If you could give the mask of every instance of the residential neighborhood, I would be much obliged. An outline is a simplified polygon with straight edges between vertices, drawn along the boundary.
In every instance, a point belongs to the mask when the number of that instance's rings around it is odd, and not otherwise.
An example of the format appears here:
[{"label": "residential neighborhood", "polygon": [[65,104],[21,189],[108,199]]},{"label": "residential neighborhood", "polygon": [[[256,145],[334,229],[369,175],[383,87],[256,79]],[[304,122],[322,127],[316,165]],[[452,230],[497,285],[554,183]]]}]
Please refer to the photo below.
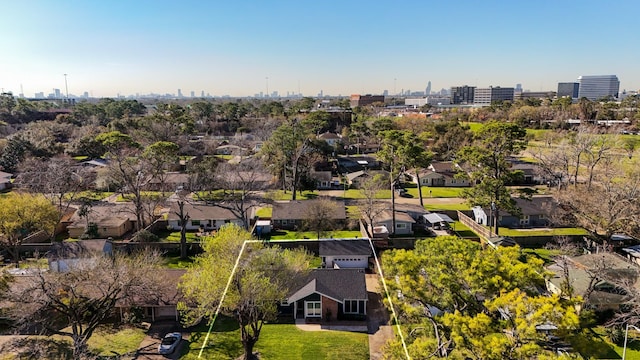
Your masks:
[{"label": "residential neighborhood", "polygon": [[[0,81],[0,360],[131,360],[135,359],[288,360],[407,360],[640,359],[640,77],[632,59],[638,58],[632,33],[620,24],[633,24],[640,8],[635,2],[605,3],[509,4],[447,2],[387,4],[351,2],[313,4],[269,2],[153,2],[59,4],[44,0],[6,3],[0,15],[3,72]],[[429,35],[444,28],[444,38]],[[587,23],[576,27],[576,15]]]}]

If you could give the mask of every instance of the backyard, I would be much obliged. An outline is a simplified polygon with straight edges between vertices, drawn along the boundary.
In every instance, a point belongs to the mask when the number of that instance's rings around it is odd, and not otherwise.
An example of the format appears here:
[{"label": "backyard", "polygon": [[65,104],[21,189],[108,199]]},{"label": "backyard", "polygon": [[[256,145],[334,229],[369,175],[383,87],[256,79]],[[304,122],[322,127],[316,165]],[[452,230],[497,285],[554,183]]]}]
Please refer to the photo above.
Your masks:
[{"label": "backyard", "polygon": [[[299,231],[277,230],[272,231],[270,236],[270,240],[283,240],[306,239],[317,239],[318,237],[317,232],[309,231]],[[337,230],[335,231],[323,232],[321,235],[322,238],[351,238],[362,237],[361,231]]]},{"label": "backyard", "polygon": [[[364,360],[369,358],[368,335],[364,333],[358,333],[334,331],[327,331],[309,332],[300,330],[293,324],[276,324],[265,324],[261,331],[260,338],[254,349],[264,359],[319,360],[324,359]],[[202,358],[214,360],[219,359],[234,359],[241,355],[243,350],[240,340],[240,331],[238,325],[233,319],[221,317],[216,323],[205,347]],[[204,325],[192,332],[188,353],[181,359],[197,359],[208,328]]]}]

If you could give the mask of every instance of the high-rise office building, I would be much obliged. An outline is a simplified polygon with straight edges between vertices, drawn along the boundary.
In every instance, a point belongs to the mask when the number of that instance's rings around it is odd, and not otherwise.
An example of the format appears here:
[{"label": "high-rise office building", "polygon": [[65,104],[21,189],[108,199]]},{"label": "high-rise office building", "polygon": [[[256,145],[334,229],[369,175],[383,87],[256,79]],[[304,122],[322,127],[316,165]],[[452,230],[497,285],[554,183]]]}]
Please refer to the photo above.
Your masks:
[{"label": "high-rise office building", "polygon": [[177,97],[182,98],[183,96],[181,89],[178,89],[177,92]]},{"label": "high-rise office building", "polygon": [[557,94],[557,98],[565,97],[578,98],[579,92],[579,83],[573,82],[560,82],[562,83],[558,83]]},{"label": "high-rise office building", "polygon": [[190,93],[190,97],[193,98],[195,97],[195,91],[191,91]]},{"label": "high-rise office building", "polygon": [[579,76],[578,79],[579,86],[578,97],[580,98],[584,97],[590,100],[596,100],[605,97],[612,97],[616,98],[618,97],[620,82],[616,75],[593,75],[591,76]]},{"label": "high-rise office building", "polygon": [[429,96],[431,93],[431,81],[428,81],[427,86],[425,92],[426,96]]},{"label": "high-rise office building", "polygon": [[473,103],[474,99],[474,95],[475,87],[471,86],[464,85],[464,86],[451,87],[451,104],[469,104]]},{"label": "high-rise office building", "polygon": [[496,101],[514,101],[514,88],[510,87],[506,88],[498,87],[490,87],[488,88],[476,88],[474,92],[474,98],[473,103],[475,104],[488,105]]}]

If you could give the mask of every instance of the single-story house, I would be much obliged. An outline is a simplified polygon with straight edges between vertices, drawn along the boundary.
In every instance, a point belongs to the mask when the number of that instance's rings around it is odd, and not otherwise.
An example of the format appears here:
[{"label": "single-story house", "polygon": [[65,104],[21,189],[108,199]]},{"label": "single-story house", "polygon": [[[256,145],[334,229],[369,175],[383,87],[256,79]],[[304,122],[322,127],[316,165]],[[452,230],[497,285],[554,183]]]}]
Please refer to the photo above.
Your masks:
[{"label": "single-story house", "polygon": [[[554,207],[554,199],[550,196],[534,196],[531,200],[518,198],[514,198],[517,207],[521,208],[521,216],[513,215],[501,210],[498,221],[499,226],[512,228],[525,227],[544,227],[549,225],[549,219],[551,212]],[[487,225],[492,224],[492,219],[489,219],[492,209],[475,206],[472,209],[476,222],[483,225]]]},{"label": "single-story house", "polygon": [[[224,224],[233,223],[243,226],[241,221],[229,210],[221,207],[203,204],[185,203],[183,209],[184,213],[189,215],[189,219],[185,227],[187,230],[192,231],[203,229],[206,231],[217,230]],[[168,227],[174,231],[181,231],[180,219],[178,215],[179,209],[177,203],[173,203],[167,216]]]},{"label": "single-story house", "polygon": [[11,179],[13,175],[13,174],[0,171],[0,191],[7,189],[11,187]]},{"label": "single-story house", "polygon": [[423,207],[419,205],[415,204],[409,204],[395,203],[395,211],[405,213],[409,215],[413,219],[417,222],[422,222],[424,215],[429,212]]},{"label": "single-story house", "polygon": [[[628,301],[631,295],[619,287],[615,285],[617,280],[625,279],[635,287],[638,288],[638,275],[640,274],[638,266],[628,262],[624,258],[613,253],[603,252],[567,258],[568,276],[575,295],[585,296],[589,290],[589,285],[594,286],[589,298],[585,299],[587,307],[603,310],[611,309],[616,310]],[[564,278],[564,269],[560,263],[554,263],[546,268],[554,274],[547,282],[547,288],[551,293],[561,294]]]},{"label": "single-story house", "polygon": [[[301,228],[311,212],[311,209],[316,206],[321,199],[313,199],[315,200],[293,201],[278,201],[273,203],[272,208],[272,223],[274,228],[279,229],[297,229]],[[335,209],[331,217],[337,224],[343,224],[346,220],[346,210],[344,201],[332,201],[336,204]]]},{"label": "single-story house", "polygon": [[74,238],[79,238],[87,232],[87,224],[95,227],[98,237],[107,238],[107,237],[120,238],[129,232],[135,229],[137,220],[132,204],[120,204],[101,202],[92,204],[86,217],[81,217],[77,211],[71,217],[67,226],[69,237]]},{"label": "single-story house", "polygon": [[413,235],[413,226],[416,222],[410,215],[404,212],[395,211],[395,231],[392,231],[393,227],[392,225],[393,221],[392,217],[392,213],[389,209],[382,212],[375,218],[373,226],[376,227],[383,226],[387,228],[390,233],[394,233],[397,235]]},{"label": "single-story house", "polygon": [[346,174],[347,183],[350,188],[361,188],[362,184],[377,175],[382,175],[384,179],[389,179],[389,172],[384,170],[376,171],[369,171],[361,170],[353,172]]},{"label": "single-story house", "polygon": [[341,184],[339,178],[333,176],[331,171],[310,171],[310,177],[315,181],[317,190],[323,190],[340,188]]},{"label": "single-story house", "polygon": [[220,145],[222,146],[218,146],[215,150],[215,154],[218,155],[247,155],[249,151],[248,149],[235,145]]},{"label": "single-story house", "polygon": [[46,255],[50,271],[57,272],[65,272],[72,268],[79,266],[84,262],[91,264],[93,257],[99,254],[105,254],[109,255],[113,254],[113,245],[111,240],[101,239],[86,239],[88,240],[54,243],[49,251]]},{"label": "single-story house", "polygon": [[185,173],[173,172],[169,172],[164,174],[163,178],[164,186],[164,190],[162,187],[162,183],[159,179],[154,177],[149,183],[146,187],[146,190],[153,191],[167,191],[171,192],[179,190],[189,190],[189,186],[190,182],[189,175]]},{"label": "single-story house", "polygon": [[348,240],[321,240],[319,243],[319,255],[322,260],[323,268],[356,268],[365,269],[369,267],[369,259],[372,255],[371,245],[367,239],[356,239]]},{"label": "single-story house", "polygon": [[329,146],[334,147],[340,142],[342,138],[340,135],[334,133],[328,132],[327,132],[320,134],[318,137],[318,139],[325,141]]},{"label": "single-story house", "polygon": [[303,319],[310,321],[366,320],[366,311],[368,299],[364,269],[316,269],[311,272],[303,283],[287,299],[285,304],[293,314],[294,319]]},{"label": "single-story house", "polygon": [[[446,162],[432,162],[427,169],[419,170],[420,186],[443,187],[466,187],[470,186],[469,180],[454,177],[459,170],[459,166],[452,162],[448,161]],[[418,179],[416,176],[415,169],[406,173],[410,177],[412,182],[418,185]]]},{"label": "single-story house", "polygon": [[379,161],[375,157],[369,156],[337,156],[338,165],[338,169],[340,173],[347,173],[354,172],[362,170],[374,170],[379,169],[381,165]]},{"label": "single-story house", "polygon": [[541,170],[539,169],[539,165],[532,163],[525,162],[517,161],[512,163],[510,171],[520,171],[522,174],[522,179],[512,185],[533,185],[542,184],[546,182],[541,175]]}]

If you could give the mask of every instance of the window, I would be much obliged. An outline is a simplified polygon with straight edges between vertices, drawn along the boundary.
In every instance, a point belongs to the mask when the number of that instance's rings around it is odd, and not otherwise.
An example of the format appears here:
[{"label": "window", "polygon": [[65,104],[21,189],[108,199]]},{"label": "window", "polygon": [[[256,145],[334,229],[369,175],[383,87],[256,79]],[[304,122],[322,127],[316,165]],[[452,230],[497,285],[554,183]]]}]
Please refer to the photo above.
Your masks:
[{"label": "window", "polygon": [[344,313],[349,314],[356,314],[361,313],[364,309],[364,301],[352,300],[345,300],[344,303]]},{"label": "window", "polygon": [[305,304],[305,317],[321,317],[321,302],[319,301],[306,301]]},{"label": "window", "polygon": [[529,215],[524,215],[520,220],[520,225],[528,225],[530,221],[530,219]]},{"label": "window", "polygon": [[396,228],[399,229],[406,229],[406,224],[404,223],[396,223]]},{"label": "window", "polygon": [[199,226],[200,224],[200,220],[191,220],[192,227],[193,226]]}]

